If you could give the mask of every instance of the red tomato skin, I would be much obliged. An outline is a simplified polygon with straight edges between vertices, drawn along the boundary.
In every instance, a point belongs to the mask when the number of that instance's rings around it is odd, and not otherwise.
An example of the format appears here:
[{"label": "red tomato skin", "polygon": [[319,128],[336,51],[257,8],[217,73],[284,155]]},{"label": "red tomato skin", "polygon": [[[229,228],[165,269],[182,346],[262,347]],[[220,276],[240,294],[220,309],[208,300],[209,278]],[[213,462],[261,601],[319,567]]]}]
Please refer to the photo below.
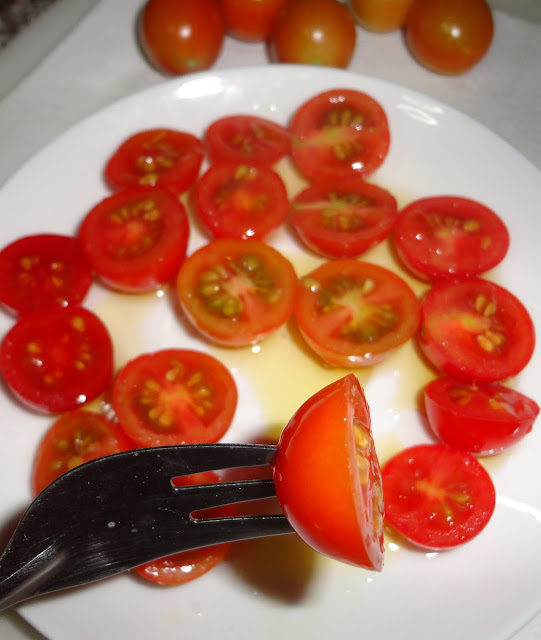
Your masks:
[{"label": "red tomato skin", "polygon": [[[358,368],[376,365],[384,360],[414,335],[418,327],[420,313],[418,300],[411,288],[395,273],[378,265],[353,259],[327,261],[301,279],[295,303],[294,313],[300,333],[311,350],[329,366],[343,368]],[[355,313],[349,310],[350,300],[343,304],[339,301],[335,310],[325,309],[333,304],[334,293],[327,296],[326,292],[346,281],[362,283],[368,281],[375,283],[374,298],[370,292],[362,302],[367,308],[392,304],[397,321],[392,331],[382,331],[381,335],[360,340],[342,335],[341,331]],[[374,318],[378,326],[379,311]],[[355,284],[356,289],[363,284]]]},{"label": "red tomato skin", "polygon": [[139,39],[144,52],[152,65],[165,74],[178,75],[208,69],[215,62],[221,51],[225,35],[225,21],[218,0],[148,0],[143,9],[139,26]]},{"label": "red tomato skin", "polygon": [[[186,583],[200,577],[219,564],[226,557],[232,543],[224,543],[178,553],[146,563],[134,569],[137,574],[149,581],[164,586],[172,586]],[[172,483],[176,486],[217,483],[222,482],[222,478],[216,472],[208,471],[174,478]],[[227,517],[237,515],[236,505],[226,505],[208,510],[205,516],[210,517]]]},{"label": "red tomato skin", "polygon": [[[234,417],[238,400],[236,383],[228,369],[214,357],[201,352],[182,349],[167,349],[140,355],[127,363],[115,377],[112,392],[112,405],[121,427],[128,438],[141,447],[216,442],[225,434]],[[170,421],[164,422],[163,418],[169,417]],[[155,411],[156,417],[149,417]]]},{"label": "red tomato skin", "polygon": [[[126,187],[105,198],[93,207],[83,220],[78,232],[78,237],[84,256],[103,282],[113,289],[129,293],[141,293],[155,290],[174,278],[185,257],[189,236],[189,224],[185,209],[181,202],[167,190],[157,187]],[[149,217],[145,208],[147,203],[152,203],[158,213],[156,217]],[[150,237],[151,243],[144,242]]]},{"label": "red tomato skin", "polygon": [[205,140],[211,162],[229,161],[236,162],[266,164],[270,165],[274,164],[290,152],[290,140],[289,131],[281,125],[266,118],[248,115],[233,115],[221,118],[213,122],[207,129],[205,135]]},{"label": "red tomato skin", "polygon": [[378,33],[384,33],[403,28],[406,21],[407,16],[413,0],[349,0],[348,4],[353,14],[361,26],[366,29]]},{"label": "red tomato skin", "polygon": [[[452,281],[443,281],[434,285],[427,293],[421,305],[421,318],[418,336],[418,343],[427,359],[435,368],[451,377],[471,383],[498,382],[517,375],[529,362],[535,348],[535,331],[532,319],[521,301],[508,290],[490,281],[480,278],[473,277]],[[505,339],[498,344],[501,335]]]},{"label": "red tomato skin", "polygon": [[[188,322],[209,342],[230,347],[241,347],[254,344],[262,340],[283,325],[292,314],[297,283],[297,275],[291,263],[275,249],[260,241],[225,238],[211,241],[188,257],[179,272],[177,280],[177,291],[180,305]],[[232,316],[214,307],[212,298],[201,292],[206,282],[200,276],[206,272],[213,277],[233,262],[236,266],[222,283],[225,291],[232,300],[237,294],[243,301],[242,311]],[[250,295],[249,288],[254,284],[241,284],[238,291],[229,296],[228,289],[229,283],[238,273],[238,264],[247,257],[255,256],[261,266],[262,284],[269,287],[270,300],[261,297],[261,288],[256,284],[256,295]],[[246,271],[246,280],[255,276],[251,268]],[[275,300],[274,292],[279,292],[279,297]]]},{"label": "red tomato skin", "polygon": [[481,385],[470,385],[448,378],[439,378],[428,384],[424,391],[424,405],[429,425],[436,436],[445,443],[475,455],[483,456],[497,454],[514,445],[530,432],[539,413],[539,407],[535,401],[521,393],[497,383]]},{"label": "red tomato skin", "polygon": [[406,19],[406,43],[411,53],[418,61],[429,69],[439,74],[456,75],[464,73],[480,62],[489,49],[493,39],[494,29],[492,13],[489,5],[483,0],[414,0]]},{"label": "red tomato skin", "polygon": [[115,421],[108,419],[105,415],[88,411],[83,409],[78,409],[62,414],[50,427],[40,442],[33,466],[32,477],[32,485],[34,496],[39,493],[54,480],[62,474],[83,463],[104,456],[132,449],[133,445],[126,437]]},{"label": "red tomato skin", "polygon": [[242,41],[251,42],[263,42],[268,39],[273,22],[278,12],[288,0],[221,0],[221,4],[228,34]]},{"label": "red tomato skin", "polygon": [[336,0],[288,0],[276,16],[269,35],[269,54],[272,62],[320,65],[342,68],[348,67],[354,52],[356,43],[356,28],[354,19],[346,6]]},{"label": "red tomato skin", "polygon": [[[380,491],[381,483],[379,464],[372,440],[370,415],[362,389],[355,375],[349,374],[317,392],[304,403],[287,424],[280,437],[273,472],[277,496],[290,523],[303,540],[320,553],[349,564],[379,571],[383,568],[383,496]],[[361,481],[356,458],[356,441],[358,437],[371,443],[370,456],[365,467],[368,477]],[[357,428],[363,435],[355,434]]]},{"label": "red tomato skin", "polygon": [[388,120],[385,111],[379,102],[366,93],[346,88],[337,88],[319,93],[302,104],[293,115],[290,126],[293,159],[303,174],[312,182],[322,180],[341,180],[351,177],[365,177],[373,173],[383,162],[388,154],[391,138]]},{"label": "red tomato skin", "polygon": [[8,387],[25,406],[38,412],[56,414],[76,409],[85,403],[98,397],[110,384],[113,373],[113,345],[107,328],[95,314],[77,305],[71,305],[67,308],[45,310],[24,314],[6,335],[0,346],[0,370]]},{"label": "red tomato skin", "polygon": [[213,238],[252,239],[262,241],[282,225],[286,218],[289,204],[287,190],[280,176],[268,166],[223,161],[212,164],[198,181],[195,190],[195,200],[198,217],[209,235]]},{"label": "red tomato skin", "polygon": [[156,186],[167,187],[178,196],[191,187],[197,178],[205,155],[205,147],[202,141],[192,134],[181,131],[161,128],[141,131],[124,140],[108,160],[104,172],[108,184],[115,189],[139,186]]},{"label": "red tomato skin", "polygon": [[444,444],[420,444],[400,451],[382,466],[383,489],[386,503],[385,521],[416,547],[432,550],[444,550],[466,543],[478,535],[490,521],[495,507],[495,488],[489,475],[482,465],[470,454]]},{"label": "red tomato skin", "polygon": [[416,277],[430,282],[478,275],[498,265],[504,258],[509,247],[510,238],[509,233],[504,223],[495,212],[482,204],[471,199],[454,196],[440,196],[420,199],[409,204],[400,213],[394,227],[394,241],[398,255],[406,266]]},{"label": "red tomato skin", "polygon": [[50,234],[40,234],[20,238],[7,246],[0,253],[0,302],[11,314],[16,315],[41,309],[65,307],[71,304],[78,304],[83,301],[92,283],[92,272],[83,255],[76,239],[69,236]]},{"label": "red tomato skin", "polygon": [[[292,200],[290,208],[290,222],[302,242],[312,251],[329,259],[358,257],[381,242],[389,235],[397,217],[397,200],[387,190],[366,182],[360,178],[356,179],[351,178],[340,182],[332,181],[313,184],[302,191]],[[358,218],[363,222],[355,228],[350,228],[344,209],[349,210],[354,214],[358,208]],[[333,209],[337,218],[342,218],[343,224],[338,221],[333,227],[330,220]]]}]

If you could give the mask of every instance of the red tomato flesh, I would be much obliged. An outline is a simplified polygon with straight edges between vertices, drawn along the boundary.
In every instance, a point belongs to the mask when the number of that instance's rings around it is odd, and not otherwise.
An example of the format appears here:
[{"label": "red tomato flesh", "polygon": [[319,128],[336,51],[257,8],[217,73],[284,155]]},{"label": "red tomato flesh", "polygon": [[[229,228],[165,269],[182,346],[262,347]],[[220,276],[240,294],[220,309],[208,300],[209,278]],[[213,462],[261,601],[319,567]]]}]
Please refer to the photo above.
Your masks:
[{"label": "red tomato flesh", "polygon": [[114,188],[141,186],[156,186],[167,187],[178,195],[187,190],[195,181],[199,173],[205,153],[203,142],[190,133],[168,129],[153,129],[139,132],[129,137],[117,148],[108,161],[105,168],[105,176],[109,184]]},{"label": "red tomato flesh", "polygon": [[[146,563],[134,569],[142,577],[152,582],[162,585],[170,586],[182,584],[193,580],[203,575],[222,561],[230,548],[231,543],[224,543],[178,553]],[[176,478],[173,483],[177,486],[217,483],[222,481],[219,475],[210,471]],[[208,517],[225,517],[234,515],[236,511],[233,505],[214,508],[208,512]]]},{"label": "red tomato flesh", "polygon": [[33,491],[35,496],[59,476],[81,464],[104,456],[128,450],[134,447],[117,424],[102,414],[79,409],[64,414],[56,420],[46,433],[39,445],[33,467],[32,480]]},{"label": "red tomato flesh", "polygon": [[68,236],[48,234],[41,234],[20,238],[4,248],[0,253],[0,302],[8,311],[17,314],[55,307],[65,307],[71,304],[78,304],[84,300],[92,282],[92,272],[83,255],[76,239]]},{"label": "red tomato flesh", "polygon": [[128,438],[142,447],[214,442],[220,439],[228,429],[234,417],[238,398],[236,385],[232,376],[226,367],[215,358],[202,352],[179,349],[169,349],[142,355],[127,363],[118,374],[113,384],[112,405],[121,426]]},{"label": "red tomato flesh", "polygon": [[401,211],[394,228],[395,245],[399,256],[410,270],[420,279],[432,281],[467,276],[478,275],[494,267],[502,261],[506,254],[509,246],[509,234],[504,223],[492,210],[473,200],[454,196],[423,198],[410,204]]},{"label": "red tomato flesh", "polygon": [[342,179],[348,176],[365,176],[375,171],[383,162],[388,153],[390,142],[390,133],[386,113],[380,104],[373,98],[365,93],[350,89],[337,88],[316,95],[301,105],[294,114],[290,126],[292,141],[292,155],[300,170],[311,180],[318,180],[322,178]]},{"label": "red tomato flesh", "polygon": [[370,416],[362,388],[354,374],[349,374],[316,393],[303,404],[288,423],[281,434],[274,466],[274,479],[277,496],[290,523],[303,540],[317,551],[342,562],[380,571],[383,566],[383,520],[384,508],[380,469],[371,432]]},{"label": "red tomato flesh", "polygon": [[178,275],[177,288],[180,304],[189,322],[208,340],[227,346],[238,347],[252,344],[264,338],[286,322],[292,313],[297,283],[297,276],[291,263],[275,249],[264,243],[255,240],[222,239],[212,241],[187,258]]},{"label": "red tomato flesh", "polygon": [[232,115],[220,119],[213,122],[206,131],[205,138],[211,162],[228,161],[242,163],[273,164],[288,154],[290,150],[290,139],[288,130],[279,124],[265,118],[247,115]]},{"label": "red tomato flesh", "polygon": [[280,226],[286,218],[289,204],[286,188],[280,176],[266,165],[242,164],[231,162],[220,162],[211,165],[197,183],[195,191],[195,198],[198,215],[205,228],[213,238],[263,239]]},{"label": "red tomato flesh", "polygon": [[435,435],[447,444],[477,455],[489,455],[496,454],[515,444],[531,431],[539,412],[539,407],[535,401],[517,391],[497,383],[478,385],[471,385],[449,378],[439,378],[428,384],[424,391],[424,404],[429,424]]},{"label": "red tomato flesh", "polygon": [[67,308],[38,311],[23,315],[7,334],[0,347],[0,369],[6,383],[16,397],[29,407],[47,413],[60,413],[74,409],[100,395],[110,383],[113,373],[113,347],[108,331],[99,318],[91,312],[81,307],[71,305]]},{"label": "red tomato flesh", "polygon": [[413,544],[428,549],[441,550],[451,548],[469,541],[481,532],[489,522],[495,507],[495,489],[488,473],[473,456],[457,449],[438,444],[413,446],[402,451],[389,460],[382,468],[383,488],[385,499],[385,521]]},{"label": "red tomato flesh", "polygon": [[169,191],[156,187],[134,187],[120,190],[99,202],[85,217],[79,230],[79,240],[84,254],[88,262],[104,282],[113,289],[131,293],[140,293],[157,289],[174,278],[185,257],[189,234],[188,218],[183,205]]},{"label": "red tomato flesh", "polygon": [[358,367],[369,366],[379,363],[410,338],[416,331],[419,321],[419,303],[413,291],[399,276],[389,270],[374,264],[351,259],[329,261],[302,278],[297,294],[295,305],[295,315],[300,332],[310,348],[329,365],[336,367]]},{"label": "red tomato flesh", "polygon": [[508,290],[488,280],[474,277],[450,282],[442,282],[433,286],[428,292],[421,306],[421,322],[418,337],[421,348],[428,360],[438,369],[451,376],[467,382],[479,383],[501,381],[518,374],[530,360],[535,346],[535,331],[530,315],[522,303]]},{"label": "red tomato flesh", "polygon": [[313,184],[302,191],[291,201],[290,214],[291,224],[305,245],[316,253],[328,258],[344,258],[357,257],[382,241],[388,236],[397,216],[397,204],[395,198],[387,190],[358,179]]}]

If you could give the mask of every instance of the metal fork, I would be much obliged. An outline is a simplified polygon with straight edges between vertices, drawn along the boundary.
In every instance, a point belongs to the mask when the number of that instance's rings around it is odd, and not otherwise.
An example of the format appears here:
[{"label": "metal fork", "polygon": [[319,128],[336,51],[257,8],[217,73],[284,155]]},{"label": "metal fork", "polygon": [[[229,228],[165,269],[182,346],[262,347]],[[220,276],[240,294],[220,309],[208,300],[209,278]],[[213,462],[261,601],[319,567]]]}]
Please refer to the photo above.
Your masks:
[{"label": "metal fork", "polygon": [[224,542],[289,533],[293,531],[284,515],[247,515],[227,517],[193,517],[193,513],[211,507],[275,496],[273,480],[248,480],[199,485],[175,486],[171,481],[175,477],[206,471],[266,465],[272,462],[276,446],[220,443],[204,445],[185,445],[143,449],[111,455],[79,466],[60,477],[40,493],[25,513],[0,559],[0,611],[35,596],[99,580],[170,554]]}]

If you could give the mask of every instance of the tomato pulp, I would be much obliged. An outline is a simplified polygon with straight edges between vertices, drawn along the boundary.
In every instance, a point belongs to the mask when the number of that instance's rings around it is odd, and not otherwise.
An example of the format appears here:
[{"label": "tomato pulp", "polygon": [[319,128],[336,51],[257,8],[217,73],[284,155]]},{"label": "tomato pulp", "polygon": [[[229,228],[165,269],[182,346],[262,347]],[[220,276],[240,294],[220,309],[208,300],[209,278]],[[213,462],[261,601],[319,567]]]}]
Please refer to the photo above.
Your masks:
[{"label": "tomato pulp", "polygon": [[288,423],[281,434],[274,464],[274,479],[277,497],[290,523],[305,542],[319,552],[346,563],[380,571],[383,566],[383,521],[384,505],[379,465],[372,436],[369,409],[359,382],[353,374],[349,374],[316,393],[303,404]]}]

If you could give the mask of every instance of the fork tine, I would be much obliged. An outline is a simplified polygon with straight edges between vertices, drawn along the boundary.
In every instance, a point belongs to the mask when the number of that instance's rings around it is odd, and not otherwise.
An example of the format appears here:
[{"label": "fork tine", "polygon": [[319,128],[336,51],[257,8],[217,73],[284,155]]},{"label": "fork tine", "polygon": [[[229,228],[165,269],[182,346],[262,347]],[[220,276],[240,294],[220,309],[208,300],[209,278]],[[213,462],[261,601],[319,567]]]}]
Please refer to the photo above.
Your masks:
[{"label": "fork tine", "polygon": [[206,508],[259,499],[269,498],[275,496],[275,489],[273,481],[270,479],[265,480],[247,480],[215,483],[211,483],[200,485],[187,485],[175,487],[175,492],[184,499],[189,497],[193,499],[195,507],[204,503]]}]

